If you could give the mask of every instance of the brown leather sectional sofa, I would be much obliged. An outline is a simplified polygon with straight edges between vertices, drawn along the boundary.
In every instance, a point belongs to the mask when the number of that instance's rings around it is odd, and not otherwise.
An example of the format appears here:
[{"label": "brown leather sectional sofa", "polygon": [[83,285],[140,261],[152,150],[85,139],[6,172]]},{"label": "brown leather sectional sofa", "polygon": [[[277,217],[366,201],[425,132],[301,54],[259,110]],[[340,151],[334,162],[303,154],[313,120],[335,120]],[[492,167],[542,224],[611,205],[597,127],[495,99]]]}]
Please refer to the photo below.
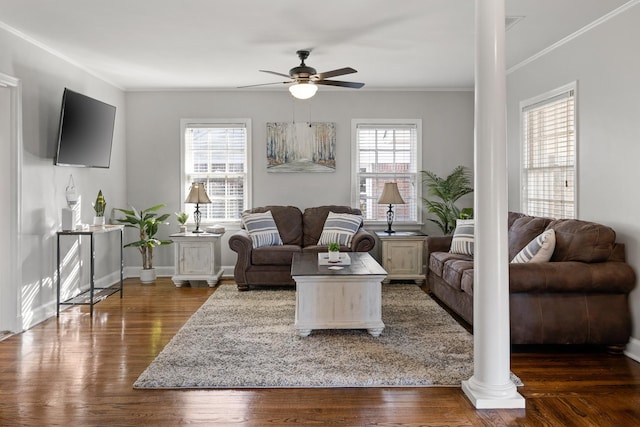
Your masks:
[{"label": "brown leather sectional sofa", "polygon": [[[556,246],[550,262],[540,263],[509,264],[510,324],[512,344],[598,344],[619,350],[627,343],[631,332],[631,318],[628,297],[636,282],[635,273],[625,261],[624,245],[615,242],[615,231],[609,227],[591,222],[576,220],[555,220],[510,212],[508,223],[509,255],[510,260],[533,239],[547,229],[553,228],[556,236]],[[473,257],[448,253],[452,236],[427,237],[425,244],[428,267],[427,281],[433,294],[470,324],[473,324]]]},{"label": "brown leather sectional sofa", "polygon": [[[291,276],[291,265],[293,254],[299,252],[327,252],[327,247],[317,245],[323,230],[324,224],[329,212],[362,215],[361,210],[345,206],[329,205],[304,209],[304,214],[298,207],[273,205],[255,208],[245,212],[254,213],[271,212],[284,245],[254,248],[248,232],[244,229],[240,229],[229,238],[229,247],[238,254],[234,272],[234,277],[239,290],[246,291],[252,286],[275,285],[296,285]],[[368,252],[374,248],[375,242],[374,236],[361,227],[353,237],[351,248],[341,247],[341,251]]]}]

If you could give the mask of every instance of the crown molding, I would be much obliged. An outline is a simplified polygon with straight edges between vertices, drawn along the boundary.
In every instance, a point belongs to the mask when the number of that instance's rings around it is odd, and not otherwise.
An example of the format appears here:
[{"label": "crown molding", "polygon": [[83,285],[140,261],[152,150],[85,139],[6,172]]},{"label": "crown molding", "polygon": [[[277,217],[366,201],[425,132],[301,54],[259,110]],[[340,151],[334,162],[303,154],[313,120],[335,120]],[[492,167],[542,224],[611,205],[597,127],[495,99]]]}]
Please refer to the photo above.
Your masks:
[{"label": "crown molding", "polygon": [[106,83],[122,91],[126,91],[124,88],[113,82],[91,69],[67,56],[57,50],[38,40],[9,25],[2,21],[0,21],[0,28],[17,37],[60,59],[81,70]]},{"label": "crown molding", "polygon": [[507,75],[531,63],[545,55],[562,46],[577,38],[613,18],[625,12],[636,5],[640,4],[640,0],[631,0],[614,10],[606,14],[575,32],[553,44],[528,58],[513,66],[507,70]]}]

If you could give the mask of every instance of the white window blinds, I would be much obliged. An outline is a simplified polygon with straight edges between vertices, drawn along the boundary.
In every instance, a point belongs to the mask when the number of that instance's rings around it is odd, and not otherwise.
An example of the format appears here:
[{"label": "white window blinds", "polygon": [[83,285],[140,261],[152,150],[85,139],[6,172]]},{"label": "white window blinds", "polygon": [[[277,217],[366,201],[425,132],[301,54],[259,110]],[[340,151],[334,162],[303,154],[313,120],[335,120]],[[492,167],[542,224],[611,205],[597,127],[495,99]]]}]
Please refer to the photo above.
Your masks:
[{"label": "white window blinds", "polygon": [[187,195],[192,182],[203,182],[208,195],[212,203],[200,206],[203,222],[236,221],[240,219],[242,211],[247,208],[249,172],[248,161],[248,124],[246,120],[236,123],[219,123],[213,122],[183,122],[183,145],[184,149],[183,180],[184,191]]},{"label": "white window blinds", "polygon": [[355,202],[362,211],[365,220],[376,221],[386,221],[386,212],[389,206],[378,204],[385,182],[397,182],[398,187],[405,204],[394,206],[395,222],[419,222],[419,205],[420,197],[417,179],[420,163],[418,142],[419,128],[419,120],[407,123],[355,123],[355,132],[354,169],[355,173],[353,194],[357,196]]},{"label": "white window blinds", "polygon": [[522,108],[523,149],[522,164],[522,211],[530,215],[557,218],[576,218],[576,173],[575,86],[557,93],[550,94],[541,101],[524,104]]}]

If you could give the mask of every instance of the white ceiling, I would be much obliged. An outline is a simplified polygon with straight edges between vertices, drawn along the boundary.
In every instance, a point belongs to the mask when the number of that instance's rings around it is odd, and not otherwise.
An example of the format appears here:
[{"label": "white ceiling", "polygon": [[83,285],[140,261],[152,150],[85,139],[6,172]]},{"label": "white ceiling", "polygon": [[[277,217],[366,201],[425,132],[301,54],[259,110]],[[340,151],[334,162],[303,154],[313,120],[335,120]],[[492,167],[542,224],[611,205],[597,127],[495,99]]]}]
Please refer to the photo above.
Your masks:
[{"label": "white ceiling", "polygon": [[[215,88],[232,89],[238,86],[283,81],[278,77],[257,71],[263,69],[284,73],[300,63],[295,53],[298,49],[313,49],[306,63],[321,72],[349,66],[359,72],[339,79],[364,82],[366,89],[472,88],[473,84],[474,52],[474,0],[326,0],[315,2],[289,0],[0,0],[0,26],[31,39],[123,89]],[[508,69],[622,6],[630,0],[506,0],[506,16],[524,17],[508,30],[506,44]],[[272,89],[286,86],[265,86]]]}]

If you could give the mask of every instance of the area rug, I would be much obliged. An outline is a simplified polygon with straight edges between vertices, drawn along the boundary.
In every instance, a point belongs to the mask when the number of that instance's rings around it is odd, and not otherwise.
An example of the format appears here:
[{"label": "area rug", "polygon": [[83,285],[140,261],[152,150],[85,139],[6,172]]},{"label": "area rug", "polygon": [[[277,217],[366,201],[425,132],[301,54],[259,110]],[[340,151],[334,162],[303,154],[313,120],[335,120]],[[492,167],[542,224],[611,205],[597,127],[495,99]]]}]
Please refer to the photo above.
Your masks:
[{"label": "area rug", "polygon": [[473,370],[473,337],[416,285],[383,284],[383,321],[386,326],[381,336],[374,338],[364,330],[314,330],[309,337],[300,337],[294,329],[295,289],[269,289],[240,292],[232,285],[222,285],[185,324],[134,384],[136,389],[210,388],[267,388],[435,386],[457,385],[471,377]]}]

